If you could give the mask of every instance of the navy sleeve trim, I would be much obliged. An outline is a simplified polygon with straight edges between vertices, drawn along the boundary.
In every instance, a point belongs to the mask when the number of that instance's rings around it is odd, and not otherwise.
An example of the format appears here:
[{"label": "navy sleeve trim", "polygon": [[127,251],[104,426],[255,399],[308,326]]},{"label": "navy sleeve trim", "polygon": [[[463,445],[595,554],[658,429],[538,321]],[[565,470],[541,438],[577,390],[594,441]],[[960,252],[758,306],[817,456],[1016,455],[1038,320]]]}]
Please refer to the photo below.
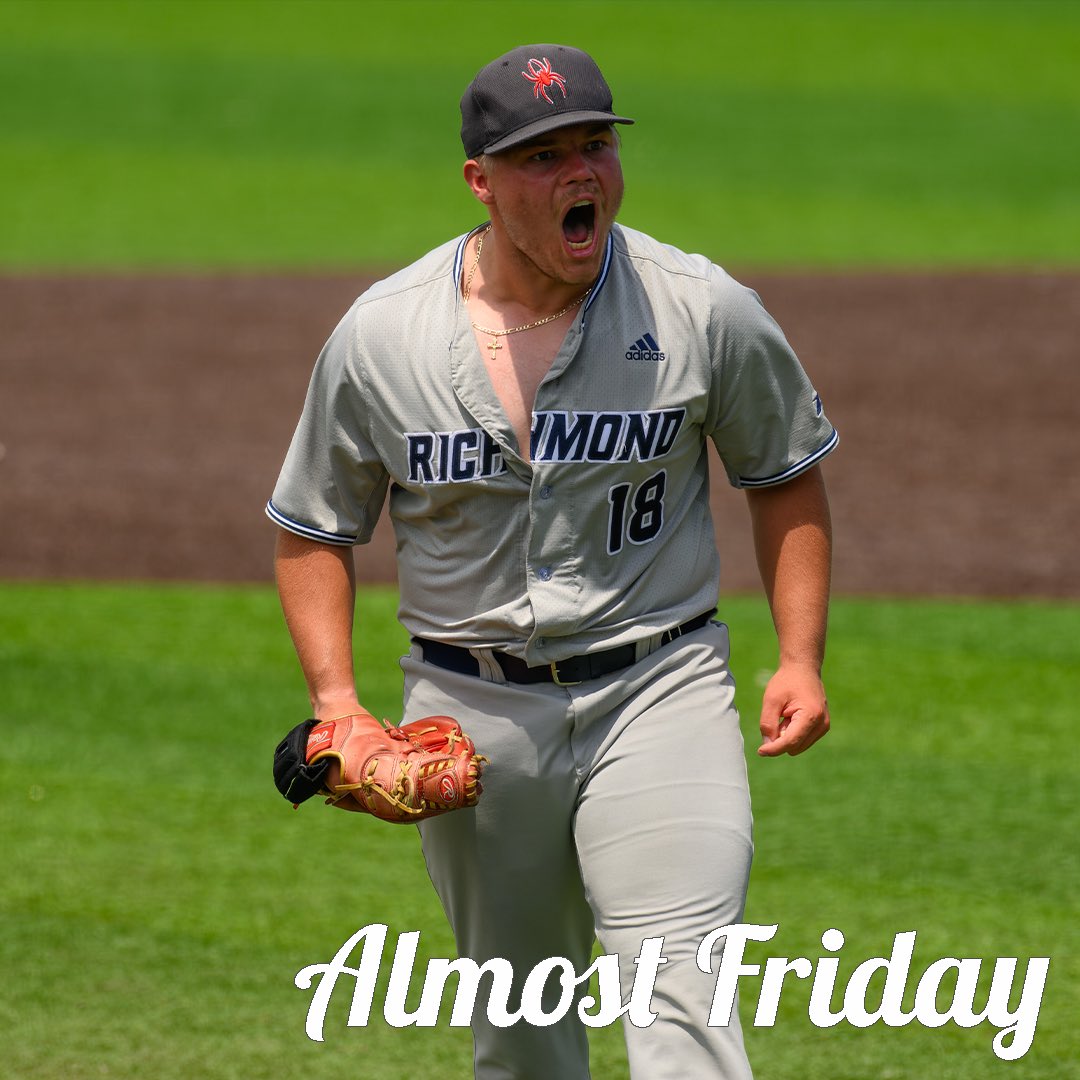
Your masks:
[{"label": "navy sleeve trim", "polygon": [[747,488],[771,486],[791,479],[810,468],[835,449],[838,444],[839,439],[837,431],[833,430],[831,436],[823,446],[802,460],[780,473],[764,478],[739,478],[739,486]]},{"label": "navy sleeve trim", "polygon": [[357,536],[343,536],[326,532],[322,530],[308,526],[290,519],[279,511],[270,499],[265,508],[265,513],[270,519],[283,528],[297,535],[325,544],[341,546],[354,546],[357,542]]}]

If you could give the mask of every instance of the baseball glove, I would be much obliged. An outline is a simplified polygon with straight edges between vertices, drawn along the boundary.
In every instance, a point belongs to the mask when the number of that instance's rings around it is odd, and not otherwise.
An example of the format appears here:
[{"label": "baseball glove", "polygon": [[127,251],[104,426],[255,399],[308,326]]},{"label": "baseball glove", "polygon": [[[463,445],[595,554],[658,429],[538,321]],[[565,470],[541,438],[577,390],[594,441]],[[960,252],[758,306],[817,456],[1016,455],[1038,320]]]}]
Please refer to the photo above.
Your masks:
[{"label": "baseball glove", "polygon": [[399,727],[385,726],[379,731],[357,721],[371,717],[356,715],[325,721],[308,720],[296,726],[276,748],[274,767],[275,783],[282,795],[295,806],[318,793],[326,796],[327,803],[352,811],[366,812],[392,823],[414,823],[452,810],[475,805],[481,793],[480,776],[487,759],[477,754],[474,744],[452,717],[432,716]]}]

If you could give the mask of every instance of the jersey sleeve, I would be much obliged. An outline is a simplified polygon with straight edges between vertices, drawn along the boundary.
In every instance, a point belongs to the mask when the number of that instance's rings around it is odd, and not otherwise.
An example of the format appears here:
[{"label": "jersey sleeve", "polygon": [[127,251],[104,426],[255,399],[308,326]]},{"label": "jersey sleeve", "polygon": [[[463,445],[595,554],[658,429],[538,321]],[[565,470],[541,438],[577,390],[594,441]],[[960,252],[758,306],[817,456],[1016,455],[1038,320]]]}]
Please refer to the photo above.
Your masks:
[{"label": "jersey sleeve", "polygon": [[389,478],[369,435],[368,406],[363,390],[356,340],[357,309],[355,305],[339,324],[320,353],[310,381],[302,413],[266,512],[275,523],[294,533],[326,544],[351,545],[369,541],[384,502]]},{"label": "jersey sleeve", "polygon": [[739,488],[763,487],[788,481],[818,463],[836,447],[839,437],[825,414],[821,400],[782,331],[763,306],[756,293],[735,281],[717,267],[713,270],[709,335],[714,371],[708,421],[709,431],[732,485]]}]

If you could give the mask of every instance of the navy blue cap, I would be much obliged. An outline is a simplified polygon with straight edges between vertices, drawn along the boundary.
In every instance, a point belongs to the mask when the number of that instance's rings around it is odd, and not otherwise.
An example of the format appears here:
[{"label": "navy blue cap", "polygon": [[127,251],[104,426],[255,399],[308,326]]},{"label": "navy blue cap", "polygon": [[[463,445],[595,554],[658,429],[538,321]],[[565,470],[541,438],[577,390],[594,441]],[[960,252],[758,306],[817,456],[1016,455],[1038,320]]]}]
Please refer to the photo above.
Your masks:
[{"label": "navy blue cap", "polygon": [[590,122],[632,124],[633,120],[614,114],[611,90],[594,60],[582,50],[557,44],[519,46],[488,64],[477,74],[461,100],[462,127],[461,136],[466,155],[470,158],[486,153],[496,153],[561,127]]}]

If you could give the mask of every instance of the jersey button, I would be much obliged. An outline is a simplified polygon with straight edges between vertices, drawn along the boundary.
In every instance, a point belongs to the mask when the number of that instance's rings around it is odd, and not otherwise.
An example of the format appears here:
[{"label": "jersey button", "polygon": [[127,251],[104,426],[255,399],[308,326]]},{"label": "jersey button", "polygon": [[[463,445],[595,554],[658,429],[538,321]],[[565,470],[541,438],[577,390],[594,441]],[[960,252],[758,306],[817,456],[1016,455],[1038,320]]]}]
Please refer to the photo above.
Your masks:
[{"label": "jersey button", "polygon": [[552,569],[546,565],[538,569],[537,574],[539,580],[546,582],[550,581],[553,575]]},{"label": "jersey button", "polygon": [[539,490],[539,497],[544,500],[549,499],[552,495],[552,488],[548,485],[544,485]]}]

